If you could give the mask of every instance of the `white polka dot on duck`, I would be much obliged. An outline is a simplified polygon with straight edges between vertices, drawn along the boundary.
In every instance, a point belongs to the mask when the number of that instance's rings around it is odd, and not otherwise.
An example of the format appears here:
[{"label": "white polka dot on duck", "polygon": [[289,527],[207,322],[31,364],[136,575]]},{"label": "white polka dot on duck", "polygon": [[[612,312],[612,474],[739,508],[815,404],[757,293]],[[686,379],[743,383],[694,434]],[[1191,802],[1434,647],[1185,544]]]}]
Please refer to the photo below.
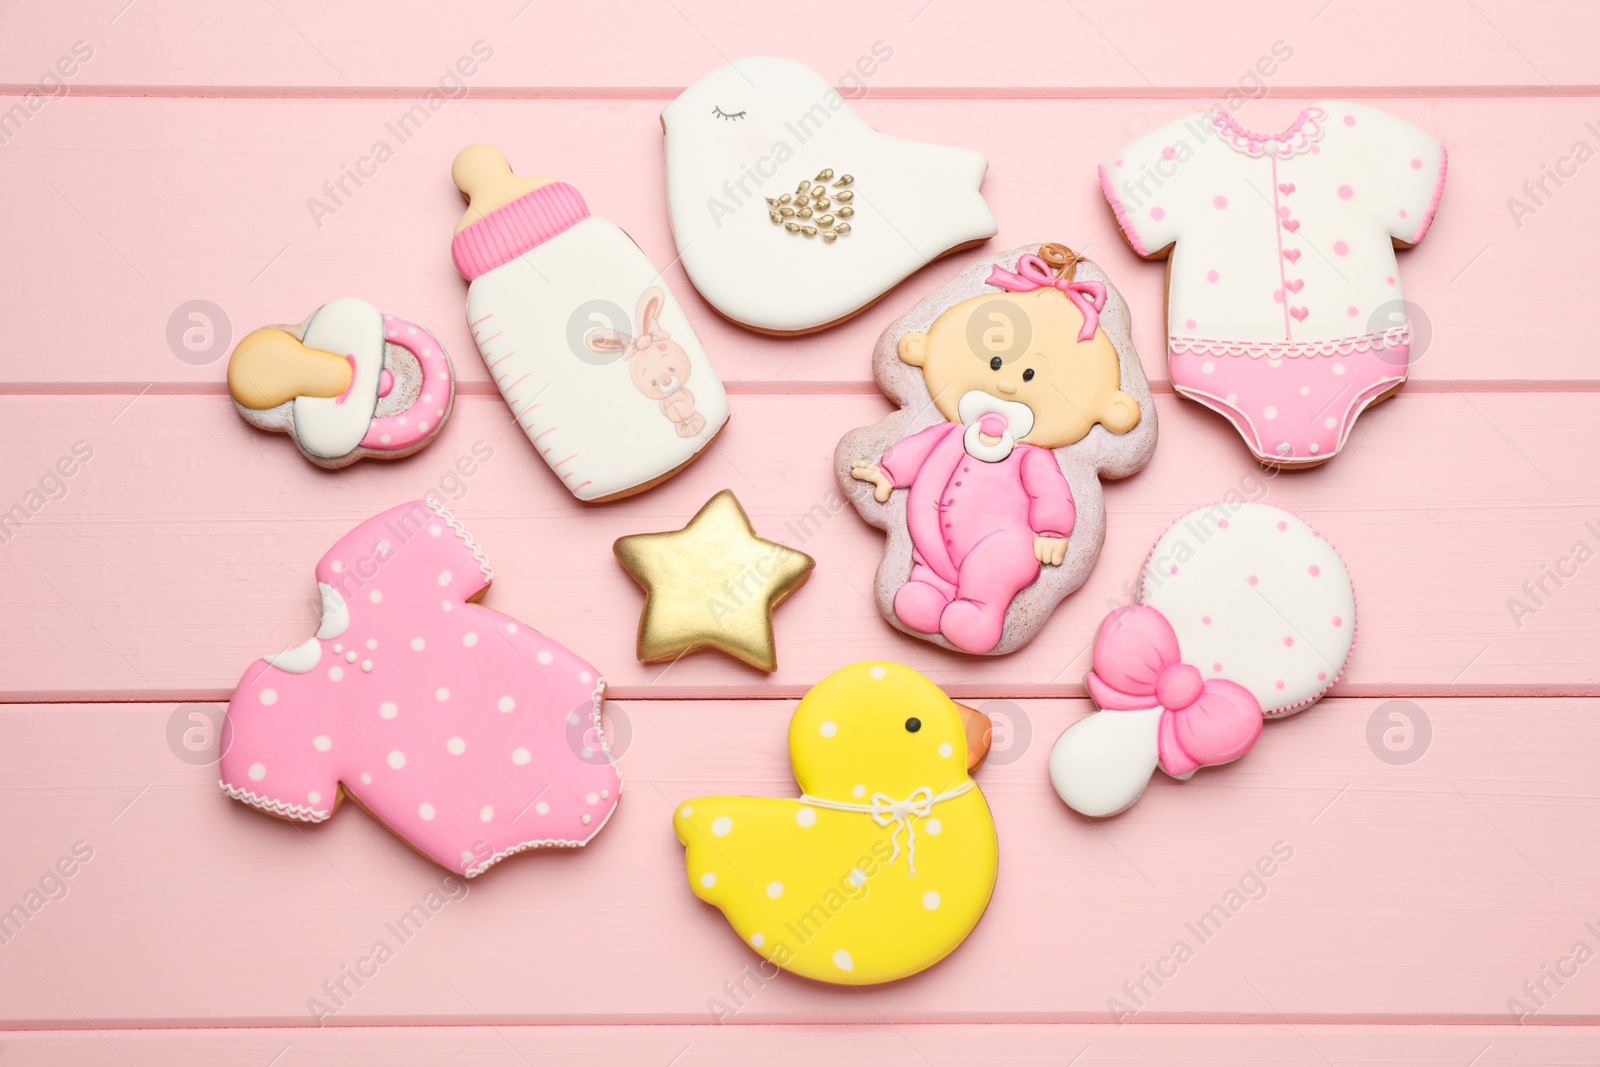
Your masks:
[{"label": "white polka dot on duck", "polygon": [[250,779],[254,781],[260,781],[265,777],[266,773],[265,765],[261,763],[254,763],[248,768],[247,773]]},{"label": "white polka dot on duck", "polygon": [[841,970],[848,972],[853,970],[853,960],[850,954],[844,948],[834,951],[832,959],[835,966]]},{"label": "white polka dot on duck", "polygon": [[857,798],[865,797],[866,790],[865,786],[861,784],[858,784],[852,788],[852,795]]},{"label": "white polka dot on duck", "polygon": [[764,933],[756,932],[750,936],[750,944],[754,947],[759,949],[764,945],[765,941]]},{"label": "white polka dot on duck", "polygon": [[869,673],[872,678],[876,680],[881,680],[885,678],[887,673],[885,668],[881,666],[875,666],[870,669]]},{"label": "white polka dot on duck", "polygon": [[700,883],[703,887],[708,888],[714,887],[717,881],[717,875],[713,872],[708,871],[703,873],[700,879]]},{"label": "white polka dot on duck", "polygon": [[822,722],[819,729],[822,737],[827,738],[831,738],[835,736],[837,732],[837,724],[830,720]]},{"label": "white polka dot on duck", "polygon": [[387,758],[388,765],[395,770],[403,769],[406,763],[406,758],[404,754],[401,750],[396,749],[389,752]]},{"label": "white polka dot on duck", "polygon": [[847,879],[852,885],[859,887],[865,884],[868,877],[862,868],[856,868],[848,872]]},{"label": "white polka dot on duck", "polygon": [[332,746],[332,741],[330,737],[326,735],[318,735],[312,739],[312,743],[315,749],[322,752],[326,752],[330,750]]},{"label": "white polka dot on duck", "polygon": [[943,758],[949,758],[953,752],[953,746],[947,742],[941,744],[938,749],[939,755]]},{"label": "white polka dot on duck", "polygon": [[531,753],[527,748],[519,747],[513,751],[511,758],[513,763],[517,765],[527,765],[531,760]]},{"label": "white polka dot on duck", "polygon": [[500,697],[497,703],[498,710],[503,713],[508,713],[514,710],[516,705],[513,697],[508,695]]},{"label": "white polka dot on duck", "polygon": [[553,661],[553,655],[547,650],[541,650],[536,655],[537,662],[541,665],[550,665]]},{"label": "white polka dot on duck", "polygon": [[784,888],[781,882],[773,881],[766,886],[766,893],[769,898],[776,899],[780,898],[783,894]]},{"label": "white polka dot on duck", "polygon": [[425,821],[430,821],[434,819],[436,815],[436,809],[429,803],[425,802],[419,805],[418,812],[419,816]]},{"label": "white polka dot on duck", "polygon": [[936,818],[929,818],[924,825],[927,833],[933,836],[938,836],[942,830],[942,824],[940,820]]},{"label": "white polka dot on duck", "polygon": [[801,806],[796,812],[795,818],[798,825],[802,827],[809,827],[814,826],[817,820],[817,815],[814,809],[808,806]]},{"label": "white polka dot on duck", "polygon": [[680,813],[682,817],[687,818],[692,817],[694,810],[692,806],[686,806],[682,808]]},{"label": "white polka dot on duck", "polygon": [[270,706],[276,703],[278,695],[274,689],[267,688],[262,690],[259,697],[260,701],[263,705]]},{"label": "white polka dot on duck", "polygon": [[721,816],[714,819],[711,824],[711,830],[714,835],[719,837],[726,836],[731,832],[733,824],[731,818],[725,816]]},{"label": "white polka dot on duck", "polygon": [[460,756],[466,751],[466,743],[463,738],[456,736],[448,739],[446,743],[446,749],[452,755]]},{"label": "white polka dot on duck", "polygon": [[478,639],[476,633],[472,632],[468,632],[462,635],[461,641],[464,646],[470,648],[476,646]]},{"label": "white polka dot on duck", "polygon": [[941,898],[937,892],[931,890],[923,893],[922,902],[924,908],[931,911],[937,909],[941,902]]}]

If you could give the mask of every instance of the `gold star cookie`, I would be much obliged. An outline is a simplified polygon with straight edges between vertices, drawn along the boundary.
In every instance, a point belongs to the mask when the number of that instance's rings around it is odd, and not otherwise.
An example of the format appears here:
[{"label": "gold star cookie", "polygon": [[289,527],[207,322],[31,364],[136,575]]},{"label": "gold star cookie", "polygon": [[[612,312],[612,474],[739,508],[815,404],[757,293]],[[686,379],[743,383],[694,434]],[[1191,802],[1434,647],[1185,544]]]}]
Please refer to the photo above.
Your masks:
[{"label": "gold star cookie", "polygon": [[647,593],[637,643],[637,658],[646,663],[664,661],[704,647],[713,647],[764,671],[775,672],[777,665],[771,611],[805,582],[816,562],[808,555],[757,536],[740,504],[728,489],[714,496],[682,530],[626,536],[615,541],[614,552],[626,570]]}]

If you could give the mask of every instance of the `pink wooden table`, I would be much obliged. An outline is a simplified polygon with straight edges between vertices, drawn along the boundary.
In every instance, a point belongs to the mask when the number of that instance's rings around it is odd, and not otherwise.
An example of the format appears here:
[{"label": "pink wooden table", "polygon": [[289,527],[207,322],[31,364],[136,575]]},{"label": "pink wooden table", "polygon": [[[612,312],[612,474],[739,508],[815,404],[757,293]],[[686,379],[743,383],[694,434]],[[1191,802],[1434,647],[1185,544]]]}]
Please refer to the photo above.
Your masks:
[{"label": "pink wooden table", "polygon": [[[866,1063],[1572,1064],[1600,1062],[1600,566],[1600,375],[1595,358],[1593,242],[1600,219],[1600,7],[1587,0],[1234,0],[1230,3],[913,0],[756,8],[733,0],[590,0],[582,4],[142,0],[0,7],[0,511],[23,503],[28,521],[0,535],[0,911],[44,885],[48,900],[0,946],[0,1064]],[[1158,398],[1162,443],[1144,474],[1107,489],[1109,540],[1096,573],[1024,653],[980,663],[897,637],[866,599],[881,537],[838,504],[828,464],[837,437],[888,410],[867,372],[876,333],[967,257],[927,269],[853,323],[805,340],[772,341],[726,325],[673,269],[667,274],[728,383],[734,418],[715,450],[666,486],[615,506],[581,507],[536,462],[472,350],[447,240],[460,208],[447,168],[459,146],[487,139],[524,167],[572,180],[659,263],[671,262],[657,112],[685,85],[728,58],[779,51],[838,81],[878,41],[892,49],[855,107],[885,131],[985,150],[1000,249],[1052,238],[1086,251],[1110,272],[1136,312],[1136,338]],[[355,521],[434,487],[485,545],[499,576],[488,602],[572,646],[610,676],[629,792],[610,828],[584,853],[527,857],[470,884],[319,1026],[310,1005],[442,876],[356,809],[310,829],[269,820],[219,795],[214,768],[183,760],[172,726],[221,702],[245,662],[307,635],[313,563]],[[1448,144],[1450,182],[1433,232],[1402,264],[1432,339],[1404,393],[1363,417],[1348,452],[1326,468],[1270,477],[1220,419],[1172,396],[1162,357],[1161,272],[1126,249],[1096,188],[1094,163],[1141,131],[1246,87],[1248,125],[1279,128],[1310,98],[1356,97],[1409,118]],[[746,978],[757,961],[687,889],[668,817],[677,799],[707,792],[783,793],[791,787],[782,736],[795,698],[828,670],[868,656],[902,659],[1010,726],[981,778],[1002,832],[1002,876],[988,916],[953,958],[913,980],[864,992]],[[1269,727],[1255,755],[1181,786],[1162,779],[1128,815],[1094,825],[1067,812],[1044,773],[1049,743],[1088,708],[1081,685],[1092,630],[1170,518],[1231,491],[1296,510],[1333,538],[1360,589],[1363,633],[1347,678],[1312,712]],[[338,295],[357,295],[434,328],[455,357],[463,394],[442,437],[414,459],[323,473],[235,417],[222,384],[227,336],[289,320]],[[710,652],[648,668],[631,655],[640,595],[605,548],[621,533],[677,527],[721,487],[735,489],[760,531],[816,556],[815,578],[778,612],[781,670],[770,678]],[[445,90],[421,129],[331,213],[308,207],[444,77]],[[1187,929],[1279,842],[1294,853],[1259,894],[1202,944]],[[214,352],[172,344],[168,322],[194,300],[215,304]],[[493,54],[459,87],[445,76],[478,41]],[[1373,719],[1411,730],[1398,756],[1371,740]],[[1159,986],[1148,977],[1183,939],[1194,955]],[[1270,79],[1251,72],[1278,41],[1293,51]],[[77,849],[70,880],[48,875]],[[457,460],[491,451],[465,476]]]}]

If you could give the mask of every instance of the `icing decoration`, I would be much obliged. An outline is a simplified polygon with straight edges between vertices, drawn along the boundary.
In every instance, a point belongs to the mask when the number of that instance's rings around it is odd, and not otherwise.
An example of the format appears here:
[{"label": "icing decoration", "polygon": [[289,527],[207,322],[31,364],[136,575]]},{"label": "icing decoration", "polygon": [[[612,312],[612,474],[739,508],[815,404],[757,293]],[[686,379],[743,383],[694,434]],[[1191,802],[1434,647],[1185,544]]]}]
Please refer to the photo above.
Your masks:
[{"label": "icing decoration", "polygon": [[851,174],[843,174],[829,185],[835,174],[831,168],[825,168],[816,174],[815,179],[801,179],[794,192],[766,198],[770,222],[774,225],[781,225],[788,234],[812,238],[820,235],[825,243],[831,243],[854,231],[850,220],[856,213],[852,202],[857,191],[849,188],[855,180]]},{"label": "icing decoration", "polygon": [[1246,129],[1223,110],[1178,120],[1139,138],[1100,168],[1101,187],[1126,238],[1141,257],[1168,257],[1169,366],[1175,390],[1229,418],[1258,460],[1275,466],[1311,466],[1339,453],[1360,414],[1406,382],[1412,334],[1394,252],[1423,238],[1437,210],[1447,165],[1446,151],[1431,136],[1390,114],[1358,104],[1328,100],[1305,109],[1287,131],[1269,136]]},{"label": "icing decoration", "polygon": [[834,469],[842,487],[864,519],[890,534],[874,590],[879,609],[897,629],[972,655],[1011,652],[1031,639],[1058,604],[1084,581],[1100,551],[1105,525],[1099,478],[1127,476],[1142,468],[1156,445],[1155,410],[1132,340],[1127,306],[1098,267],[1059,244],[1014,249],[994,261],[980,260],[917,305],[880,335],[873,362],[880,387],[901,409],[875,426],[852,431],[837,446]]},{"label": "icing decoration", "polygon": [[993,237],[997,225],[979,191],[987,166],[986,157],[972,150],[901,140],[872,130],[821,75],[794,60],[759,56],[730,63],[697,80],[663,110],[669,216],[681,261],[693,285],[717,311],[734,322],[760,332],[783,335],[813,332],[851,318],[927,263]]},{"label": "icing decoration", "polygon": [[518,622],[477,604],[493,577],[484,553],[448,511],[418,500],[369,518],[336,542],[316,567],[324,617],[315,637],[283,654],[266,657],[247,668],[231,699],[224,725],[233,738],[219,764],[223,793],[271,814],[299,821],[324,822],[347,794],[413,847],[445,868],[472,878],[507,856],[539,847],[585,845],[606,823],[616,806],[622,784],[606,747],[601,718],[604,684],[593,667],[562,646]]},{"label": "icing decoration", "polygon": [[1098,314],[1105,306],[1106,290],[1104,283],[1089,281],[1070,281],[1056,276],[1042,258],[1033,254],[1025,254],[1019,258],[1017,272],[1013,273],[995,265],[987,284],[1012,292],[1026,292],[1049,286],[1065,292],[1077,307],[1084,320],[1077,338],[1080,342],[1090,342],[1098,325]]},{"label": "icing decoration", "polygon": [[277,326],[258,329],[241,340],[230,357],[227,382],[238,412],[254,426],[287,433],[307,458],[324,467],[339,468],[365,457],[398,459],[420,450],[436,436],[453,410],[454,374],[447,354],[434,335],[410,322],[383,314],[364,301],[345,297],[322,306],[298,327]]},{"label": "icing decoration", "polygon": [[652,264],[622,229],[590,214],[578,190],[560,181],[517,178],[497,148],[474,144],[457,155],[451,177],[471,202],[452,241],[452,257],[468,283],[467,319],[484,362],[518,424],[562,484],[581,501],[605,501],[641,492],[675,474],[704,451],[729,418],[725,391],[693,328]]},{"label": "icing decoration", "polygon": [[788,730],[789,753],[800,796],[794,799],[719,796],[694,798],[677,807],[673,828],[686,850],[686,871],[692,892],[721,911],[744,942],[774,964],[811,979],[843,985],[866,985],[901,979],[932,966],[956,948],[979,922],[994,888],[999,854],[995,827],[984,796],[968,773],[983,760],[989,745],[988,719],[953,702],[922,674],[895,663],[858,663],[833,673],[813,687],[797,706]]},{"label": "icing decoration", "polygon": [[1282,717],[1313,704],[1339,679],[1354,644],[1355,596],[1342,560],[1327,542],[1296,516],[1262,503],[1216,504],[1188,514],[1163,533],[1145,563],[1140,577],[1138,603],[1113,610],[1100,625],[1085,686],[1099,709],[1064,732],[1052,750],[1049,766],[1053,785],[1067,804],[1087,816],[1109,816],[1136,802],[1157,766],[1175,779],[1188,779],[1199,767],[1223,764],[1243,756],[1257,741],[1264,718]]},{"label": "icing decoration", "polygon": [[615,541],[614,552],[624,568],[647,593],[639,625],[637,656],[645,663],[674,659],[701,648],[714,648],[764,671],[776,671],[777,661],[771,615],[774,608],[807,581],[815,562],[809,555],[758,537],[732,491],[724,490],[715,495],[682,530],[626,536]]}]

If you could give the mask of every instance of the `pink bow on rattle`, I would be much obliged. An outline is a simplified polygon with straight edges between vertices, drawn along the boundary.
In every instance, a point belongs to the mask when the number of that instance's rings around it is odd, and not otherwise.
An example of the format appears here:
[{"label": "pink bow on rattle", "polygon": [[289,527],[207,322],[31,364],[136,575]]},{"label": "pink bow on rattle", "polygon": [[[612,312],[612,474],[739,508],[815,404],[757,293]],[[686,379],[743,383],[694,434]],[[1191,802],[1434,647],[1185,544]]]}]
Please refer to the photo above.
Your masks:
[{"label": "pink bow on rattle", "polygon": [[1221,764],[1239,758],[1252,747],[1262,731],[1263,717],[1258,699],[1242,686],[1224,679],[1203,680],[1198,669],[1182,662],[1177,637],[1164,616],[1152,606],[1132,605],[1116,609],[1102,622],[1093,650],[1093,669],[1085,679],[1090,695],[1103,710],[1118,711],[1164,708],[1159,724],[1158,753],[1163,768],[1173,777],[1186,778],[1201,766]]},{"label": "pink bow on rattle", "polygon": [[1065,293],[1083,315],[1084,322],[1078,336],[1080,343],[1091,340],[1097,327],[1099,313],[1103,310],[1107,296],[1105,284],[1097,281],[1070,281],[1057,277],[1042,258],[1030,252],[1019,257],[1016,272],[1007,271],[996,263],[987,284],[1012,292],[1025,292],[1051,286]]}]

